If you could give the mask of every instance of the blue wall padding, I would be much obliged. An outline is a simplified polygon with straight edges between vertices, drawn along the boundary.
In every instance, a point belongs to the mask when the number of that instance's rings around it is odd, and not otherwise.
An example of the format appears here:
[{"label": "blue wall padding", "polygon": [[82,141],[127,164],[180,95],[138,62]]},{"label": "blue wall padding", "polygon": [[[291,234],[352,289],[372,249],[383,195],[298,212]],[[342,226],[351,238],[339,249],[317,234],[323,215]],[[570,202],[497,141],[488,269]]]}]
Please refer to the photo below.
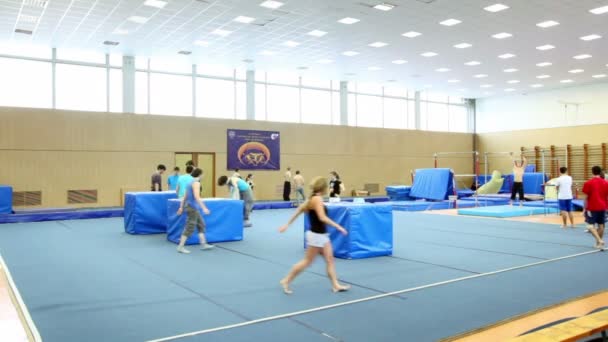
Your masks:
[{"label": "blue wall padding", "polygon": [[412,187],[410,186],[398,185],[394,186],[386,186],[385,190],[386,190],[387,195],[391,201],[407,201],[415,199],[411,197],[410,196],[411,189]]},{"label": "blue wall padding", "polygon": [[[343,235],[338,231],[332,227],[328,227],[330,238],[334,251],[334,256],[339,258],[350,259],[356,259],[392,255],[393,247],[393,222],[392,209],[391,205],[385,204],[361,204],[345,203],[337,203],[327,204],[328,216],[349,231],[348,235]],[[305,216],[304,227],[305,232],[310,229],[310,222],[307,214]]]},{"label": "blue wall padding", "polygon": [[11,214],[12,212],[12,187],[5,185],[0,185],[0,214]]},{"label": "blue wall padding", "polygon": [[[202,210],[201,213],[206,224],[206,238],[209,243],[243,240],[243,212],[244,202],[240,200],[228,199],[202,199],[210,212],[210,215],[203,215]],[[187,214],[185,212],[181,215],[176,215],[180,205],[180,199],[172,199],[167,202],[168,223],[167,234],[167,239],[175,244],[179,243],[180,237],[185,227]],[[186,245],[199,244],[200,242],[196,228],[194,232],[186,241]]]},{"label": "blue wall padding", "polygon": [[527,165],[525,169],[525,172],[532,172],[532,173],[536,172],[536,165],[532,164],[531,165]]},{"label": "blue wall padding", "polygon": [[164,192],[129,192],[125,194],[124,221],[125,232],[132,234],[157,234],[166,232],[168,223],[167,216],[167,200],[177,198],[175,191],[166,191]]},{"label": "blue wall padding", "polygon": [[548,181],[548,177],[542,173],[524,173],[523,177],[524,191],[525,194],[543,194],[543,186],[546,181]]},{"label": "blue wall padding", "polygon": [[432,200],[447,200],[449,195],[453,195],[453,174],[449,168],[432,168],[430,169],[417,169],[415,175],[414,182],[409,196],[416,198]]}]

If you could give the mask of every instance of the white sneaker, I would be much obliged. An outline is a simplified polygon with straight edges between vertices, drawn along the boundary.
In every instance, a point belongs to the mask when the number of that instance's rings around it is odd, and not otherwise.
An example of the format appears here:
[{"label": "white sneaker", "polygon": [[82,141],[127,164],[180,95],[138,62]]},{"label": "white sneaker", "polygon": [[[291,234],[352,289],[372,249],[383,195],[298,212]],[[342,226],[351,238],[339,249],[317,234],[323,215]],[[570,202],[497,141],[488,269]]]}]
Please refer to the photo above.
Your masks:
[{"label": "white sneaker", "polygon": [[244,227],[252,227],[252,223],[249,221],[244,221]]},{"label": "white sneaker", "polygon": [[215,247],[214,245],[206,244],[204,245],[202,245],[200,249],[203,250],[210,250],[214,248]]},{"label": "white sneaker", "polygon": [[183,247],[178,247],[177,250],[178,253],[188,254],[191,252]]}]

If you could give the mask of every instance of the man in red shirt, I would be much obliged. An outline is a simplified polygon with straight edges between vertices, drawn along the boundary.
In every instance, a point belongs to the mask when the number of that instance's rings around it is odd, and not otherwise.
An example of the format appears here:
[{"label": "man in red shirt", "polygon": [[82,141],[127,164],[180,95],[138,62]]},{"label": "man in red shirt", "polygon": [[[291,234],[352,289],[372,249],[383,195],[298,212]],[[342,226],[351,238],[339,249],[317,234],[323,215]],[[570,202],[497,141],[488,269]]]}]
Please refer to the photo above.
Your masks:
[{"label": "man in red shirt", "polygon": [[[603,237],[606,218],[606,209],[608,206],[608,183],[602,178],[600,176],[602,169],[598,166],[593,166],[592,170],[593,178],[586,182],[583,187],[582,192],[586,194],[584,215],[593,226],[593,228],[590,228],[590,232],[596,240],[596,244],[595,248],[604,249],[604,244]],[[597,224],[597,230],[595,227]]]}]

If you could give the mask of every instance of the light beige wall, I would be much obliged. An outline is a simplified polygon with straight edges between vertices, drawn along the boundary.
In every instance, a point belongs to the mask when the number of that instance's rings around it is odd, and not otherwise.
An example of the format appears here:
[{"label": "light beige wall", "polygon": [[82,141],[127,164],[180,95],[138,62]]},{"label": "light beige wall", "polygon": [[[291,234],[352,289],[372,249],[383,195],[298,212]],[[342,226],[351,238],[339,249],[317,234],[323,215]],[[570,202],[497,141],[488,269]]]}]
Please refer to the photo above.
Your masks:
[{"label": "light beige wall", "polygon": [[[153,116],[30,109],[0,108],[0,182],[12,185],[16,191],[43,191],[43,207],[67,206],[66,191],[77,189],[98,189],[100,207],[119,205],[121,188],[148,190],[151,173],[159,162],[172,168],[174,152],[216,152],[216,175],[226,174],[226,129],[250,129],[281,131],[281,166],[301,170],[307,181],[316,175],[326,176],[330,170],[339,171],[349,192],[354,188],[361,189],[365,183],[379,183],[382,194],[386,185],[410,183],[409,169],[433,167],[432,153],[440,151],[472,151],[473,139],[472,134],[441,133],[332,126],[289,124],[249,121],[220,120],[185,117]],[[275,191],[282,183],[282,172],[256,172],[256,198],[261,199],[275,199],[281,196]],[[458,173],[472,173],[472,164],[469,158],[443,159],[441,166],[454,168]],[[217,196],[226,196],[225,189],[218,189]]]}]

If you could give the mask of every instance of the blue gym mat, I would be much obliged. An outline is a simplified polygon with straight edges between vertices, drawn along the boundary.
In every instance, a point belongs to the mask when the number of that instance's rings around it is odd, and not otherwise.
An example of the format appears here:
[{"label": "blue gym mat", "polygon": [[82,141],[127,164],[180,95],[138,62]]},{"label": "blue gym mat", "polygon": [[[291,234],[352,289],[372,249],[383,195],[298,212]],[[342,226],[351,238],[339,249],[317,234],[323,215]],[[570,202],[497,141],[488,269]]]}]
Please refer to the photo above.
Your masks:
[{"label": "blue gym mat", "polygon": [[512,206],[493,206],[473,208],[458,209],[458,215],[468,215],[475,216],[494,217],[501,218],[512,217],[536,215],[550,213],[556,213],[558,212],[557,208],[546,207],[537,207],[519,206],[516,205]]},{"label": "blue gym mat", "polygon": [[[451,209],[455,208],[453,201],[392,201],[383,203],[390,204],[394,211],[415,211],[438,210]],[[457,204],[459,208],[468,208],[475,207],[475,201],[463,201],[459,200]]]}]

